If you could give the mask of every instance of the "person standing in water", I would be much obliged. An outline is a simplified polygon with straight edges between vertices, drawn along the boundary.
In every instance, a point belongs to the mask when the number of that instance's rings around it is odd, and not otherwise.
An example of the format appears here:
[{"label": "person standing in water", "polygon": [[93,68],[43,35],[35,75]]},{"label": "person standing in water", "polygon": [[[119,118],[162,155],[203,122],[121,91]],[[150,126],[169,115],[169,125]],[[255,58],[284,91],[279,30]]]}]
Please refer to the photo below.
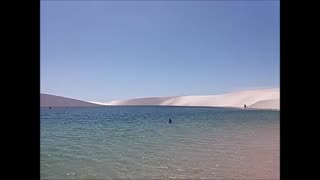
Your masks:
[{"label": "person standing in water", "polygon": [[172,121],[169,117],[169,123],[172,123]]}]

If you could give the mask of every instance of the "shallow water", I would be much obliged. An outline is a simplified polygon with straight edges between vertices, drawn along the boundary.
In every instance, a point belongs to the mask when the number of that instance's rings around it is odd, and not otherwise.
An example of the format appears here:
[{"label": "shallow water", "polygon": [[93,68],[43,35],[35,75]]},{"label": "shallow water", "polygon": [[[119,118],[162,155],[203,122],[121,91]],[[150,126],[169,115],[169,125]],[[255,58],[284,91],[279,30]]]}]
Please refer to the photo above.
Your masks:
[{"label": "shallow water", "polygon": [[[218,108],[172,107],[110,107],[88,108],[55,108],[51,109],[41,108],[41,179],[168,179],[172,178],[217,179],[279,179],[279,111],[230,109]],[[170,117],[174,123],[167,123]]]}]

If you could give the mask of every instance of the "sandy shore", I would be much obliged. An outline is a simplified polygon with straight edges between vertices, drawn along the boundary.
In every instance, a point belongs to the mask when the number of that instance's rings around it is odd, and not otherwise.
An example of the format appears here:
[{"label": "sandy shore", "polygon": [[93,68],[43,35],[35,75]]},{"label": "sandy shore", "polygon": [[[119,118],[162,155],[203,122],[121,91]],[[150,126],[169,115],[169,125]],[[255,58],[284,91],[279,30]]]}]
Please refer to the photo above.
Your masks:
[{"label": "sandy shore", "polygon": [[263,89],[242,91],[216,95],[188,96],[163,97],[156,97],[142,98],[123,100],[113,101],[105,103],[91,102],[102,105],[152,105],[175,106],[198,106],[221,107],[233,107],[242,108],[246,104],[248,108],[259,109],[273,109],[280,110],[279,99],[280,101],[280,92],[279,88],[275,88],[271,89]]}]

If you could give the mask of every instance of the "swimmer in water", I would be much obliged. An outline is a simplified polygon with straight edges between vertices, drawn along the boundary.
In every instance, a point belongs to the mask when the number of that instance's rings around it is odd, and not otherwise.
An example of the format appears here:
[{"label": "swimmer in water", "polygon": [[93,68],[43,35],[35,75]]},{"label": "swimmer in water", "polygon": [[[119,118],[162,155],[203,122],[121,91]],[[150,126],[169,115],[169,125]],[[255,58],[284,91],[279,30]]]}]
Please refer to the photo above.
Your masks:
[{"label": "swimmer in water", "polygon": [[169,123],[172,123],[172,121],[169,117]]}]

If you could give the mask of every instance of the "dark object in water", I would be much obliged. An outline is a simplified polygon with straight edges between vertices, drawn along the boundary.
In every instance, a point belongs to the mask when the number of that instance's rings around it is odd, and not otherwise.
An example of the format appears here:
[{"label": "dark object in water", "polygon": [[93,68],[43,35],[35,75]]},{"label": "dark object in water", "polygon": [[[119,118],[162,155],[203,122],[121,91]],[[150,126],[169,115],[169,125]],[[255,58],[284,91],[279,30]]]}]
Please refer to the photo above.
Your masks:
[{"label": "dark object in water", "polygon": [[246,104],[244,104],[244,108],[247,108]]},{"label": "dark object in water", "polygon": [[173,120],[169,119],[169,123],[172,123],[172,121]]},{"label": "dark object in water", "polygon": [[51,109],[51,107],[48,108]]}]

